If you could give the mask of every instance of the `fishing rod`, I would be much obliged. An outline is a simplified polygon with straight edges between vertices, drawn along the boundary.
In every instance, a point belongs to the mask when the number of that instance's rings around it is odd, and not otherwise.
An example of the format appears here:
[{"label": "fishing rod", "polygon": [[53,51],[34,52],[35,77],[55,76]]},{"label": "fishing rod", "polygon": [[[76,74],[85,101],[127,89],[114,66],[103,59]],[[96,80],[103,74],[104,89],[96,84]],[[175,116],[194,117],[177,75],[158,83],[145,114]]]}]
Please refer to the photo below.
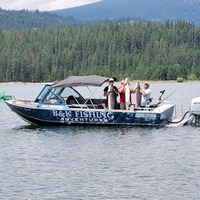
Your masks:
[{"label": "fishing rod", "polygon": [[179,88],[180,90],[180,87],[175,90],[162,100],[161,99],[162,95],[164,94],[165,90],[159,92],[161,92],[162,93],[160,97],[159,98],[159,102],[156,104],[158,105],[163,102],[163,101],[167,99],[171,96],[173,95],[171,94],[174,94]]},{"label": "fishing rod", "polygon": [[162,97],[165,91],[165,90],[159,92],[161,93],[161,94],[159,98],[159,101],[161,101],[161,97]]}]

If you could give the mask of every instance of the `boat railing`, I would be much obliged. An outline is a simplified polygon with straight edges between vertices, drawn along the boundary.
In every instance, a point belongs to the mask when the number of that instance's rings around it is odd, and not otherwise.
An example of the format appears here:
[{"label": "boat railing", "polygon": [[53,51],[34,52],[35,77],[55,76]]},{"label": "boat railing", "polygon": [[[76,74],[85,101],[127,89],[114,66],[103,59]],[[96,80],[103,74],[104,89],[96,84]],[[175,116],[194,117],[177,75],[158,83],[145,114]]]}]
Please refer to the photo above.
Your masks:
[{"label": "boat railing", "polygon": [[91,109],[105,109],[105,99],[94,99],[88,98],[90,99],[83,99],[85,100],[77,98],[76,97],[71,95],[72,96],[69,96],[66,102],[67,105],[71,108],[81,108],[86,109],[84,108]]}]

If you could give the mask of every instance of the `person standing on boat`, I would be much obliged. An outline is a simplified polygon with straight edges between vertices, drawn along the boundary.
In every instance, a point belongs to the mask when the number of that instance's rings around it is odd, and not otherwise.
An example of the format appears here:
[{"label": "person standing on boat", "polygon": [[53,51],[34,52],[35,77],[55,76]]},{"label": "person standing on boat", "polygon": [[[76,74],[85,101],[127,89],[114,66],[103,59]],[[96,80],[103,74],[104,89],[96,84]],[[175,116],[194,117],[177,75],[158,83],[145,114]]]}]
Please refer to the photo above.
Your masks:
[{"label": "person standing on boat", "polygon": [[131,101],[131,93],[132,93],[136,92],[131,88],[131,86],[128,78],[126,84],[124,79],[123,81],[122,79],[121,84],[121,85],[118,89],[118,91],[120,95],[120,109],[122,110],[126,110],[126,106],[125,91],[125,86],[128,85],[130,90],[130,103]]},{"label": "person standing on boat", "polygon": [[151,94],[151,90],[149,89],[150,85],[149,82],[145,82],[144,84],[144,88],[143,90],[141,86],[140,88],[141,96],[141,106],[145,106],[150,103]]},{"label": "person standing on boat", "polygon": [[[115,102],[115,110],[117,107],[117,103],[118,89],[115,85],[114,87],[114,80],[115,79],[111,78],[109,80],[109,85],[113,85],[114,90]],[[108,95],[108,90],[109,86],[106,86],[104,89],[104,96],[107,97]],[[107,98],[106,107],[108,106],[108,100]]]}]

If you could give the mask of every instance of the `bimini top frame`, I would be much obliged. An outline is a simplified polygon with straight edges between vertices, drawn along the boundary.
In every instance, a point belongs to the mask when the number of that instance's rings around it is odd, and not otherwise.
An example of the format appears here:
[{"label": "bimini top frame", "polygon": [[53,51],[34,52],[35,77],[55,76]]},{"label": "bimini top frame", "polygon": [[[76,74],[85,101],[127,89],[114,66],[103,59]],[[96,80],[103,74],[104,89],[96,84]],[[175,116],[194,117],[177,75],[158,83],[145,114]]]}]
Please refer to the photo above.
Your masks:
[{"label": "bimini top frame", "polygon": [[51,88],[66,87],[70,87],[87,86],[100,86],[104,83],[109,80],[109,77],[105,77],[96,75],[90,75],[88,76],[71,76],[66,79],[63,80],[52,86]]}]

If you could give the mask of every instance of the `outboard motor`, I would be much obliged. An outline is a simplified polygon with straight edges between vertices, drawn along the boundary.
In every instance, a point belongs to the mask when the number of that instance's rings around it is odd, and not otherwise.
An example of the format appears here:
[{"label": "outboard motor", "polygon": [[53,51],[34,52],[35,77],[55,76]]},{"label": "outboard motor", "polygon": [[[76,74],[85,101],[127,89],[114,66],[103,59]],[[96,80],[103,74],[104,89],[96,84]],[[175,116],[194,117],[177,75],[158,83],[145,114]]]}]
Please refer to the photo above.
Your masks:
[{"label": "outboard motor", "polygon": [[194,123],[196,126],[200,126],[200,97],[196,97],[198,98],[193,98],[191,102],[191,106],[190,111],[192,116],[193,115],[194,117]]},{"label": "outboard motor", "polygon": [[198,98],[193,98],[191,102],[191,111],[190,109],[191,113],[191,114],[198,115],[200,116],[200,97],[196,97]]}]

